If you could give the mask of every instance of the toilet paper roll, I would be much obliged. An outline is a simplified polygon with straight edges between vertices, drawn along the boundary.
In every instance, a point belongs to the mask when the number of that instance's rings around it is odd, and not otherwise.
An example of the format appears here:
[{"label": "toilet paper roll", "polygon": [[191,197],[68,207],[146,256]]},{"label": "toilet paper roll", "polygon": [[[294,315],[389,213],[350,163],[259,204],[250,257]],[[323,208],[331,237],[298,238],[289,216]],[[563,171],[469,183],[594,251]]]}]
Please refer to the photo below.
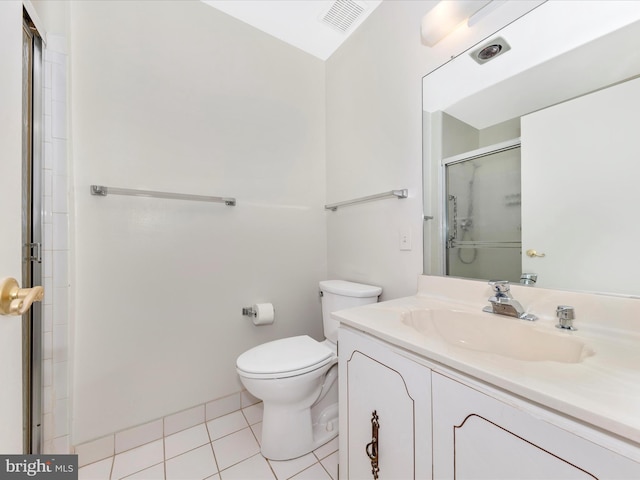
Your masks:
[{"label": "toilet paper roll", "polygon": [[274,321],[275,314],[273,305],[270,303],[259,303],[252,306],[254,313],[253,321],[254,325],[263,325],[272,324]]}]

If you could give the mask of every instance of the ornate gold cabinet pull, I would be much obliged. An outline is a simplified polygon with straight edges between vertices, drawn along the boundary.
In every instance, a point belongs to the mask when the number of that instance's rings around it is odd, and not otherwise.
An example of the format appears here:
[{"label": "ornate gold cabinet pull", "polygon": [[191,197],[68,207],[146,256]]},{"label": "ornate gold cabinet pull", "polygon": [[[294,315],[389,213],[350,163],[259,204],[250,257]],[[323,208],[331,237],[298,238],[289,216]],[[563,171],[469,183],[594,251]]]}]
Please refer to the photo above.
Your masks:
[{"label": "ornate gold cabinet pull", "polygon": [[40,286],[29,288],[20,288],[16,279],[12,278],[0,279],[0,315],[7,315],[18,316],[23,314],[28,311],[34,301],[42,301],[44,294],[44,289]]},{"label": "ornate gold cabinet pull", "polygon": [[379,453],[378,434],[379,428],[379,418],[375,409],[372,413],[371,423],[372,425],[372,441],[366,445],[366,453],[369,458],[371,462],[373,480],[378,480],[379,467],[378,463]]}]

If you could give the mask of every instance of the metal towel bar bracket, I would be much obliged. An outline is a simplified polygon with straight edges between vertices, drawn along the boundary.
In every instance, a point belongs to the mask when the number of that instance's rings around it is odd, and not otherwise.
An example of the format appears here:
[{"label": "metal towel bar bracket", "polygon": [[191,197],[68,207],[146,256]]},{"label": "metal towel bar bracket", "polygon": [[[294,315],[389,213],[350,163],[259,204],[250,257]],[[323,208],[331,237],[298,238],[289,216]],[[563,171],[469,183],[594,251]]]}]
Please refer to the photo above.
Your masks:
[{"label": "metal towel bar bracket", "polygon": [[112,187],[108,187],[100,185],[91,185],[91,195],[100,196],[106,196],[109,194],[148,197],[196,201],[223,203],[228,206],[236,206],[236,198],[208,196],[152,191]]},{"label": "metal towel bar bracket", "polygon": [[345,201],[327,205],[324,206],[326,210],[336,211],[340,207],[381,199],[393,197],[402,198],[408,198],[408,189],[399,189],[374,195],[358,198],[353,200]]}]

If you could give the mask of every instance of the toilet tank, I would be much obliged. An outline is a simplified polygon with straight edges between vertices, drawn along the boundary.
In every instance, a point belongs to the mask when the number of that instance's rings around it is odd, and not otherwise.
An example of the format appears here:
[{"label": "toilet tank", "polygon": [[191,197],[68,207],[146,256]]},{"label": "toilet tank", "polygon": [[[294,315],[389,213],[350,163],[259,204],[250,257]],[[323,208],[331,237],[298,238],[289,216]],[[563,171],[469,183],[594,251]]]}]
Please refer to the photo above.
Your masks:
[{"label": "toilet tank", "polygon": [[364,305],[377,302],[378,298],[382,291],[381,287],[373,286],[341,280],[326,280],[320,282],[321,298],[324,334],[325,338],[334,343],[338,342],[337,341],[339,321],[335,320],[331,317],[331,313],[340,310]]}]

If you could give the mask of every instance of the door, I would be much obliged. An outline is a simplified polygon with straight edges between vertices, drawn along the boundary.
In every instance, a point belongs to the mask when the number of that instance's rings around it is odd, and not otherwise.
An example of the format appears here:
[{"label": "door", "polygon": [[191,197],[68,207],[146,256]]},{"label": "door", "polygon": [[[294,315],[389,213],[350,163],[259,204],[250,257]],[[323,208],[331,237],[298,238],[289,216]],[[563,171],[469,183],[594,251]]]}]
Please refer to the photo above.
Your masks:
[{"label": "door", "polygon": [[523,269],[538,273],[538,286],[553,288],[638,295],[640,290],[636,272],[640,257],[636,246],[640,240],[640,224],[637,220],[640,191],[637,184],[640,173],[640,144],[637,140],[637,126],[640,121],[640,78],[625,82],[522,117],[522,146],[523,195],[526,201],[523,205],[523,244],[525,252],[535,250],[540,256],[523,256]]},{"label": "door", "polygon": [[[42,235],[41,175],[42,169],[42,43],[36,28],[24,10],[23,24],[22,113],[22,241],[23,248],[22,263],[22,288],[30,288],[42,284],[42,268],[41,257]],[[22,317],[23,368],[24,452],[36,454],[41,452],[42,373],[42,306],[38,301]]]},{"label": "door", "polygon": [[445,163],[446,227],[446,275],[487,280],[498,279],[518,282],[521,274],[521,212],[520,148],[517,144],[494,151],[485,151],[481,154],[459,155]]},{"label": "door", "polygon": [[[0,65],[2,65],[2,88],[0,88],[0,104],[2,108],[0,112],[0,206],[0,278],[8,277],[21,278],[22,266],[22,192],[21,183],[22,155],[21,130],[22,108],[22,59],[20,53],[22,49],[22,3],[18,1],[0,1]],[[23,453],[22,358],[22,327],[20,317],[0,316],[0,409],[0,453]]]}]

